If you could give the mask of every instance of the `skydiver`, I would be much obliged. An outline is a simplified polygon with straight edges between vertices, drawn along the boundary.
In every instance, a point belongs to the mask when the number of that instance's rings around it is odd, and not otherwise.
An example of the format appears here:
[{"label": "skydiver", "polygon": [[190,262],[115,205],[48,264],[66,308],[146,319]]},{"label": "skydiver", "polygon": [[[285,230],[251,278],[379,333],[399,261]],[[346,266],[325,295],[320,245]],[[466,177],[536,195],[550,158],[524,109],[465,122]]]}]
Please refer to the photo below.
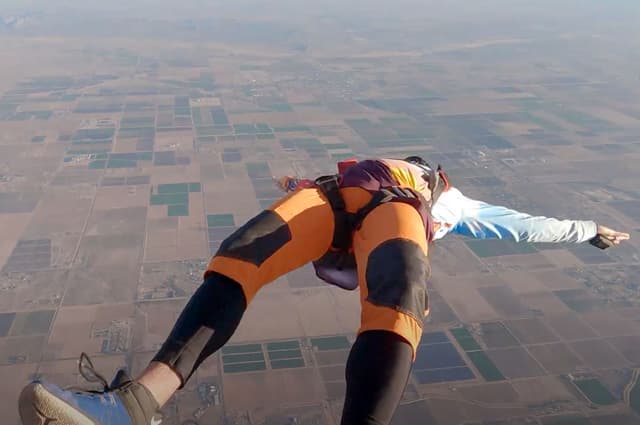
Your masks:
[{"label": "skydiver", "polygon": [[451,232],[481,239],[495,238],[526,242],[579,243],[589,242],[601,248],[619,244],[631,236],[590,221],[537,217],[469,198],[450,185],[448,176],[439,166],[435,169],[418,156],[403,159],[376,159],[357,162],[334,176],[324,176],[314,181],[284,178],[281,186],[290,193],[240,227],[224,241],[209,263],[202,284],[188,302],[163,345],[140,376],[134,381],[121,369],[110,384],[95,370],[84,352],[80,359],[80,372],[87,380],[102,382],[102,391],[64,390],[51,383],[35,380],[20,393],[19,412],[24,424],[158,425],[161,421],[159,410],[189,379],[202,362],[226,344],[232,336],[249,304],[260,289],[280,276],[311,262],[322,280],[346,289],[359,288],[362,311],[360,327],[346,364],[346,390],[341,425],[389,425],[407,383],[428,311],[426,282],[430,274],[429,245]]}]

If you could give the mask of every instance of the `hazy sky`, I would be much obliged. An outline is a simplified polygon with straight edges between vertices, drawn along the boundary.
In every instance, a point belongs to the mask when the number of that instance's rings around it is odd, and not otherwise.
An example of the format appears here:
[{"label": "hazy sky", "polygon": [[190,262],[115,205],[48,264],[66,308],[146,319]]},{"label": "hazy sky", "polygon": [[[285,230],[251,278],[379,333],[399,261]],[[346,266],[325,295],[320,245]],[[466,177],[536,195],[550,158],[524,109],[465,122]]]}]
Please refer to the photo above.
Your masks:
[{"label": "hazy sky", "polygon": [[324,10],[339,14],[346,14],[358,12],[374,17],[385,17],[390,11],[393,15],[418,16],[441,15],[451,17],[480,15],[492,17],[554,16],[590,16],[595,19],[601,16],[616,16],[626,19],[631,15],[636,17],[640,16],[640,1],[635,0],[446,0],[268,0],[85,0],[0,0],[0,12],[13,11],[23,9],[40,9],[49,11],[64,8],[86,11],[127,11],[131,14],[153,16],[200,17],[203,11],[208,15],[215,15],[216,11],[240,13],[248,17],[255,17],[267,10],[276,11],[280,13],[292,12],[319,11]]}]

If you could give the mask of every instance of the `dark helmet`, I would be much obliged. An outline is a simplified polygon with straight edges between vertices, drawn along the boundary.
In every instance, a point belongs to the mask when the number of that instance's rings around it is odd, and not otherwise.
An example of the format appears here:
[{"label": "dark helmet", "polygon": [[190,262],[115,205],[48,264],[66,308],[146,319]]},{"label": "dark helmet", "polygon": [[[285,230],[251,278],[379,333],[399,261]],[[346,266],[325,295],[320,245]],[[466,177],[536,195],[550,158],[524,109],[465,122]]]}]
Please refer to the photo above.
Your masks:
[{"label": "dark helmet", "polygon": [[404,161],[429,168],[431,168],[429,164],[422,158],[419,156],[415,155],[413,156],[409,156],[405,158],[404,157]]}]

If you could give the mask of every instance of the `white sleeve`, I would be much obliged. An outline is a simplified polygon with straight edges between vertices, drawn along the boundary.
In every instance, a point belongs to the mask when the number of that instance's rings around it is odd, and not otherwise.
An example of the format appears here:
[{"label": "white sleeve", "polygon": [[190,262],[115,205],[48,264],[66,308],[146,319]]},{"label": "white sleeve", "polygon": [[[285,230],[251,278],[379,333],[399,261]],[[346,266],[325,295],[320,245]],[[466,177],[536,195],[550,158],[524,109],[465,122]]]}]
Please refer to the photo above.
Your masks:
[{"label": "white sleeve", "polygon": [[497,206],[469,198],[461,194],[455,201],[460,202],[461,216],[457,224],[453,227],[452,232],[479,239],[509,239],[518,242],[544,242],[557,243],[561,242],[582,243],[597,235],[597,225],[594,221],[572,220],[562,220],[540,216],[534,216],[516,211],[502,206]]}]

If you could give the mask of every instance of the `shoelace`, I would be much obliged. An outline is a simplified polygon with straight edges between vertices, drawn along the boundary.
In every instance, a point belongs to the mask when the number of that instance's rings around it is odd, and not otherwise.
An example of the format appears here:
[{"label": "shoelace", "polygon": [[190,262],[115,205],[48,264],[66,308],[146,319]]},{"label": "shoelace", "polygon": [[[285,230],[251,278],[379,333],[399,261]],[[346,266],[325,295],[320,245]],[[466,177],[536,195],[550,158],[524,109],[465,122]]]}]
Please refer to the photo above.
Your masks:
[{"label": "shoelace", "polygon": [[94,383],[99,382],[103,388],[101,391],[97,390],[90,390],[76,386],[71,386],[66,389],[71,390],[99,394],[110,391],[112,389],[104,376],[97,372],[89,356],[84,352],[82,352],[80,358],[78,366],[79,373],[87,382]]}]

